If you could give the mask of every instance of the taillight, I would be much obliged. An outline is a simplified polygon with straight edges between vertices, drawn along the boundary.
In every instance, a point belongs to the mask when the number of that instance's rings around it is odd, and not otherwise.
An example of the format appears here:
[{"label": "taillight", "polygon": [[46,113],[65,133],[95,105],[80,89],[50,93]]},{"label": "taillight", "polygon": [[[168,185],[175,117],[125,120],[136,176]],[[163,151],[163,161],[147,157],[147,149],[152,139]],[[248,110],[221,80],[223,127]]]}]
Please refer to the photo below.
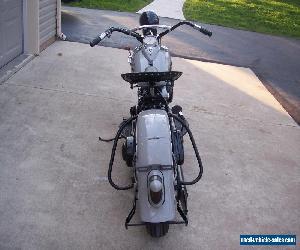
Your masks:
[{"label": "taillight", "polygon": [[159,172],[155,171],[157,173],[152,173],[153,171],[149,173],[148,178],[148,193],[149,201],[151,205],[156,207],[161,206],[164,200],[164,191],[163,176],[161,172]]}]

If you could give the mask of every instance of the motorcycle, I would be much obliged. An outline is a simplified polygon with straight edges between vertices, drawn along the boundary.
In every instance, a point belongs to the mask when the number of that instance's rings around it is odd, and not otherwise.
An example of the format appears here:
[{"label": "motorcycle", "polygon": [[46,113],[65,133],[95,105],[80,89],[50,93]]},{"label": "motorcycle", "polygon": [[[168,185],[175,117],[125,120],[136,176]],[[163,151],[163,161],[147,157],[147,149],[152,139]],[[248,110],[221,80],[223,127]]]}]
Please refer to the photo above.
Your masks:
[{"label": "motorcycle", "polygon": [[[174,82],[181,76],[182,72],[172,70],[171,56],[167,47],[160,44],[163,37],[182,25],[187,25],[208,36],[213,33],[198,25],[187,21],[181,21],[173,26],[160,25],[155,13],[146,12],[142,14],[139,27],[131,29],[111,27],[90,42],[90,46],[93,47],[107,37],[111,36],[113,32],[119,32],[136,38],[141,44],[129,53],[128,61],[131,67],[131,73],[121,74],[122,78],[130,84],[131,89],[137,87],[138,99],[137,105],[130,108],[130,118],[123,120],[114,138],[109,140],[99,139],[103,141],[113,141],[113,145],[108,170],[108,179],[111,186],[118,190],[134,189],[134,195],[133,206],[125,221],[126,229],[131,226],[145,226],[149,234],[153,237],[161,237],[167,234],[170,224],[188,224],[187,198],[188,198],[187,186],[197,183],[202,176],[203,168],[200,156],[194,138],[180,106],[175,104],[171,109],[168,105],[172,102]],[[122,147],[122,158],[132,170],[132,182],[126,186],[120,186],[112,180],[112,171],[116,149],[119,140],[124,140]],[[196,178],[191,181],[186,181],[183,174],[184,154],[183,138],[187,133],[193,147],[199,168],[199,172]],[[139,211],[140,223],[130,223],[137,209]],[[181,218],[180,220],[175,220],[177,210]]]}]

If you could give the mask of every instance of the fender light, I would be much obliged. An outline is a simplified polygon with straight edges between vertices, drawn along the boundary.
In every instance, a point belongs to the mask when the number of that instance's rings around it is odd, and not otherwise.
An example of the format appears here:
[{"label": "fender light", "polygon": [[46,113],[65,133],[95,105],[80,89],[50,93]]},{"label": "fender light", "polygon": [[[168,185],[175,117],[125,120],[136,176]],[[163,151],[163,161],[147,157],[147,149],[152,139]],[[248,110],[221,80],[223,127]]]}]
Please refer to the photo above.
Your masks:
[{"label": "fender light", "polygon": [[151,205],[155,207],[158,207],[162,205],[164,201],[164,191],[163,176],[161,176],[156,174],[154,175],[150,175],[152,176],[148,177],[148,198]]}]

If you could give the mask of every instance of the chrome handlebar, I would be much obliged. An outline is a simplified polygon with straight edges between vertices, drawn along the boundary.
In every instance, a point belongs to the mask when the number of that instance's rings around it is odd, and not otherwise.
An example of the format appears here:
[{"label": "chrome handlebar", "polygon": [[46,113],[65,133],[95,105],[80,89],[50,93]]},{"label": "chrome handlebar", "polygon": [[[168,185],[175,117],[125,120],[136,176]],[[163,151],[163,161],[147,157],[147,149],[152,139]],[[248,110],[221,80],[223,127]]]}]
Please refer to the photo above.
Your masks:
[{"label": "chrome handlebar", "polygon": [[135,31],[144,29],[145,28],[159,28],[169,30],[171,29],[171,26],[165,25],[141,25],[143,26],[136,27],[130,30],[131,32],[135,32]]}]

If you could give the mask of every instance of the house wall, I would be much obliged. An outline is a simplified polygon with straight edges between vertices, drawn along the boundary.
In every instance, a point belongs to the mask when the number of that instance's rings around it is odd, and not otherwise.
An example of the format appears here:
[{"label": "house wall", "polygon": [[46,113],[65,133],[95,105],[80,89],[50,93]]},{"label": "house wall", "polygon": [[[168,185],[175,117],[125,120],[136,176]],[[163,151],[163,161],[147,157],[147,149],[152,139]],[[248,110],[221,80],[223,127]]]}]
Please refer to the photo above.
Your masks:
[{"label": "house wall", "polygon": [[56,36],[60,36],[61,32],[61,0],[24,0],[23,10],[24,8],[24,53],[31,54],[38,54],[44,49],[48,46],[55,41]]},{"label": "house wall", "polygon": [[39,54],[40,50],[39,49],[39,0],[24,0],[23,11],[24,33],[24,53],[27,54]]},{"label": "house wall", "polygon": [[0,68],[4,66],[22,53],[29,54],[38,54],[53,42],[55,41],[56,37],[61,35],[61,0],[0,0]]},{"label": "house wall", "polygon": [[62,33],[61,30],[61,0],[57,0],[57,16],[56,14],[57,22],[57,37],[60,37]]}]

